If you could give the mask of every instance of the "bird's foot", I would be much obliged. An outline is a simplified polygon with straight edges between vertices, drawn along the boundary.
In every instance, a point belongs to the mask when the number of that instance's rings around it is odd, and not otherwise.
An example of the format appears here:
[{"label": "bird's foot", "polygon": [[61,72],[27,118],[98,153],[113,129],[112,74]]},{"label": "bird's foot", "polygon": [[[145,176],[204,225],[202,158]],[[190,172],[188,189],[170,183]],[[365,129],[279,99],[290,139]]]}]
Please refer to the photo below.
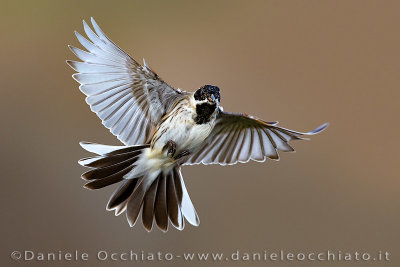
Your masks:
[{"label": "bird's foot", "polygon": [[167,156],[171,158],[173,158],[176,152],[176,143],[174,141],[170,140],[164,145],[163,150],[163,151],[167,150]]},{"label": "bird's foot", "polygon": [[175,159],[176,160],[177,160],[181,158],[190,154],[191,153],[187,150],[185,150],[181,152],[173,158]]}]

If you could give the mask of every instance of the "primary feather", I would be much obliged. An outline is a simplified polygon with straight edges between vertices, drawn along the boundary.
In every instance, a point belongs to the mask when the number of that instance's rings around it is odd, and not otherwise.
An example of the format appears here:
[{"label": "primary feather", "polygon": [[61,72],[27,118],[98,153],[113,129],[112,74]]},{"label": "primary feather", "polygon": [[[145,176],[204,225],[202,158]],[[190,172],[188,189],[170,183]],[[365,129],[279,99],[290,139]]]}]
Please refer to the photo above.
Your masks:
[{"label": "primary feather", "polygon": [[86,51],[70,46],[72,51],[82,62],[68,60],[67,62],[77,73],[72,77],[80,83],[80,90],[87,96],[86,101],[102,121],[104,125],[126,145],[142,144],[147,142],[151,136],[152,129],[156,126],[161,118],[177,100],[185,96],[186,92],[177,91],[162,80],[148,67],[143,67],[115,44],[104,34],[93,18],[90,18],[95,32],[83,20],[84,30],[89,40],[76,32],[77,40],[88,50]]}]

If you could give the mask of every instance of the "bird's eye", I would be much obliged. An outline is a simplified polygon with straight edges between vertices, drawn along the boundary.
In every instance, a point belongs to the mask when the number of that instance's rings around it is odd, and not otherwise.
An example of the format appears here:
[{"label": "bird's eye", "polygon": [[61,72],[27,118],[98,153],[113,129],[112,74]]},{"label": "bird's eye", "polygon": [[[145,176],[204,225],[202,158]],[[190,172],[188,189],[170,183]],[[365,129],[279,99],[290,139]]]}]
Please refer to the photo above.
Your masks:
[{"label": "bird's eye", "polygon": [[205,100],[206,98],[206,96],[203,90],[202,89],[198,89],[195,93],[194,96],[195,100],[200,101]]},{"label": "bird's eye", "polygon": [[197,89],[194,95],[195,100],[199,100],[197,101],[201,100],[201,90],[199,89],[198,91]]}]

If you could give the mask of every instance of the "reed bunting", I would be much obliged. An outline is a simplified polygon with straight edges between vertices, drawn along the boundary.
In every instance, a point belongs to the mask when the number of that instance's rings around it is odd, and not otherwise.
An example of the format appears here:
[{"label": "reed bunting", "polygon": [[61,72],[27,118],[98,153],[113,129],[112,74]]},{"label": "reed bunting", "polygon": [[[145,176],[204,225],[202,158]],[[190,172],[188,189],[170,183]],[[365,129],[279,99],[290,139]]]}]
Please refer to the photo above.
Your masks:
[{"label": "reed bunting", "polygon": [[262,162],[268,158],[278,160],[278,151],[295,151],[287,142],[296,139],[306,139],[302,136],[318,134],[328,126],[327,122],[310,132],[304,133],[279,127],[276,122],[269,122],[244,114],[224,112],[220,105],[221,97],[219,87],[205,84],[193,93],[175,89],[162,80],[145,62],[142,66],[116,45],[104,34],[92,17],[91,19],[94,31],[83,21],[84,30],[88,39],[75,32],[77,39],[87,51],[68,46],[81,61],[66,61],[76,72],[72,77],[80,83],[80,90],[87,96],[86,101],[108,129],[125,145],[112,146],[86,142],[79,143],[83,148],[97,155],[79,160],[80,164],[91,169],[82,174],[82,178],[88,181],[84,186],[89,189],[97,189],[117,183],[121,183],[108,201],[107,210],[114,210],[116,215],[126,212],[126,217],[131,227],[135,224],[140,213],[145,228],[150,232],[154,220],[161,230],[167,231],[169,224],[180,230],[184,229],[184,217],[192,225],[199,226],[199,218],[188,194],[181,173],[181,165],[204,164],[230,165],[251,160]]}]

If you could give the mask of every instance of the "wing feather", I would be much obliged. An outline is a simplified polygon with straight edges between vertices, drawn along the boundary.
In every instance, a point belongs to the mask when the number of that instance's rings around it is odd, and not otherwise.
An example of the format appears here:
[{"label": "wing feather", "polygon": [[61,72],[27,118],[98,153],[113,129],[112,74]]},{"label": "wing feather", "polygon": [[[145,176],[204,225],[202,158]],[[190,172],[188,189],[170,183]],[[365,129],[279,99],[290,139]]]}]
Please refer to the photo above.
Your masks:
[{"label": "wing feather", "polygon": [[307,139],[302,136],[316,134],[324,130],[328,126],[327,122],[310,132],[304,133],[282,128],[277,126],[277,122],[266,122],[248,115],[231,113],[224,112],[220,109],[216,124],[210,135],[204,145],[196,152],[187,157],[183,165],[200,164],[219,164],[223,165],[248,162],[250,160],[263,162],[267,158],[279,160],[279,156],[277,151],[295,151],[287,142],[298,139]]},{"label": "wing feather", "polygon": [[224,162],[230,162],[230,160],[232,156],[233,152],[235,148],[235,145],[236,143],[237,145],[240,134],[240,131],[237,130],[237,125],[234,125],[233,131],[234,133],[232,137],[228,142],[227,149],[226,154],[225,152],[225,157],[222,159],[221,157],[221,161]]},{"label": "wing feather", "polygon": [[[265,156],[271,158],[276,158],[276,151],[274,146],[268,134],[265,130],[265,129],[260,128],[262,129],[259,129],[262,141],[262,142],[264,153]],[[264,140],[268,140],[268,142],[264,142]]]},{"label": "wing feather", "polygon": [[225,139],[229,141],[225,142],[224,143],[221,147],[221,149],[214,154],[216,154],[215,159],[216,160],[220,162],[223,162],[225,159],[229,150],[231,142],[234,138],[233,137],[236,133],[235,129],[234,131],[235,125],[231,125],[229,128],[228,133]]},{"label": "wing feather", "polygon": [[251,130],[252,134],[252,141],[253,139],[251,150],[250,149],[252,156],[252,157],[254,160],[262,162],[264,159],[264,155],[262,152],[262,140],[260,140],[260,138],[257,127]]},{"label": "wing feather", "polygon": [[107,59],[103,57],[99,57],[99,56],[69,45],[69,48],[75,55],[77,57],[85,62],[89,63],[100,64],[111,66],[120,67],[120,66],[117,62]]},{"label": "wing feather", "polygon": [[148,142],[153,128],[158,124],[163,115],[167,113],[174,103],[188,94],[177,90],[167,84],[147,66],[143,67],[109,39],[100,28],[92,17],[91,22],[94,30],[83,20],[83,26],[87,39],[76,31],[75,34],[78,40],[87,51],[75,47],[69,46],[71,50],[81,61],[66,61],[77,73],[73,74],[73,78],[80,83],[79,89],[87,96],[86,102],[102,121],[103,125],[115,135],[126,145],[134,145]]},{"label": "wing feather", "polygon": [[73,61],[69,61],[70,66],[76,71],[82,73],[130,73],[130,71],[128,68],[116,66],[111,66],[104,64],[93,63]]}]

